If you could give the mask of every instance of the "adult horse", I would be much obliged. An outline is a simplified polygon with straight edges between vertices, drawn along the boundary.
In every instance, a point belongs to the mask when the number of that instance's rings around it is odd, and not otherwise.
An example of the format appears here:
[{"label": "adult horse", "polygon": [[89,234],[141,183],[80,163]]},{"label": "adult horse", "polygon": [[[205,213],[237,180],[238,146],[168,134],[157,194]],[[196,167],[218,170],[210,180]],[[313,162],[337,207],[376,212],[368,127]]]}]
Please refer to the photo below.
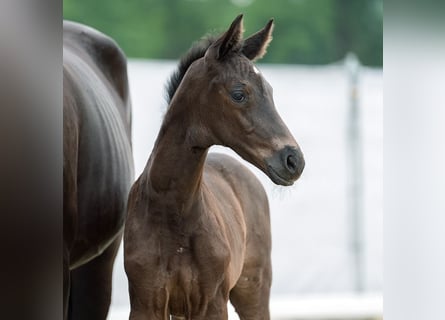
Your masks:
[{"label": "adult horse", "polygon": [[242,14],[220,38],[207,39],[196,46],[183,58],[169,85],[170,103],[151,156],[143,172],[131,189],[124,238],[125,267],[128,278],[131,307],[130,319],[194,319],[227,319],[227,303],[229,299],[242,319],[269,319],[269,295],[271,283],[271,241],[269,213],[267,196],[261,184],[249,170],[233,158],[219,154],[208,154],[209,146],[216,144],[230,147],[242,157],[266,173],[275,184],[290,185],[301,175],[304,165],[303,156],[298,145],[275,109],[272,96],[272,88],[251,61],[262,57],[271,39],[273,24],[272,20],[261,30],[242,42]]},{"label": "adult horse", "polygon": [[63,147],[64,207],[64,240],[63,251],[64,299],[64,318],[84,320],[89,319],[106,319],[111,297],[111,287],[113,263],[121,240],[128,194],[133,178],[133,163],[131,151],[131,111],[126,66],[126,59],[122,51],[112,39],[93,29],[73,22],[63,22],[63,100],[64,114],[63,123],[64,143]]}]

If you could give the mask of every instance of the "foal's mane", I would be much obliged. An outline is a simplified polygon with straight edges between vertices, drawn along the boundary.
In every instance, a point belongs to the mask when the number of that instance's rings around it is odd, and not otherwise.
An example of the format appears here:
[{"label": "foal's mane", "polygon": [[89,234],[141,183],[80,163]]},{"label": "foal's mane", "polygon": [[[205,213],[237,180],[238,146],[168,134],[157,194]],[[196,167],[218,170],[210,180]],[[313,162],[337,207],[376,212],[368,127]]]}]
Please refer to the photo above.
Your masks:
[{"label": "foal's mane", "polygon": [[168,104],[170,103],[185,74],[192,63],[197,60],[203,57],[210,46],[217,40],[217,36],[213,35],[208,35],[196,42],[195,42],[185,55],[182,56],[176,70],[172,74],[169,79],[166,85],[166,99]]}]

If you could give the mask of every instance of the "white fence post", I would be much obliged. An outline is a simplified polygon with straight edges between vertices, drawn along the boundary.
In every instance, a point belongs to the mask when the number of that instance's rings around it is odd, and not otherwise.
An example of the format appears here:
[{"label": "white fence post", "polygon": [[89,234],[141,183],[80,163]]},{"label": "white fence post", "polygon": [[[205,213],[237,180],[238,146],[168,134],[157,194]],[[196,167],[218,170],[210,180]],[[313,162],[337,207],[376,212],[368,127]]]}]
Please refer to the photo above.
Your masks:
[{"label": "white fence post", "polygon": [[357,57],[354,53],[347,53],[345,60],[345,66],[348,76],[349,98],[349,105],[347,117],[347,146],[348,152],[347,156],[349,168],[348,170],[348,178],[347,203],[350,233],[349,236],[351,255],[354,268],[354,287],[355,291],[360,292],[364,290],[364,282],[365,278],[364,267],[363,232],[364,221],[363,198],[363,157],[361,123],[361,115],[359,106],[358,91],[359,83],[360,63]]}]

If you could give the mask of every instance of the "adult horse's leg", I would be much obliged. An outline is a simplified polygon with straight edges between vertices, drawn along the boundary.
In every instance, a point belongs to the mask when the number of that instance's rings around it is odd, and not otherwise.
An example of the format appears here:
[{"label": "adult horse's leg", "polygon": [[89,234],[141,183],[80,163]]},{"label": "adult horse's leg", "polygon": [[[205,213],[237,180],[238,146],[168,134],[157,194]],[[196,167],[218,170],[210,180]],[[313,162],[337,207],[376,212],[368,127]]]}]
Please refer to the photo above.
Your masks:
[{"label": "adult horse's leg", "polygon": [[258,268],[253,267],[244,269],[241,276],[236,285],[230,292],[230,300],[241,320],[270,320],[269,303],[270,291],[272,276],[270,262],[268,265]]},{"label": "adult horse's leg", "polygon": [[119,235],[101,255],[76,269],[71,271],[71,282],[69,320],[105,320],[107,316],[111,300],[112,280],[112,274],[114,261],[123,235]]}]

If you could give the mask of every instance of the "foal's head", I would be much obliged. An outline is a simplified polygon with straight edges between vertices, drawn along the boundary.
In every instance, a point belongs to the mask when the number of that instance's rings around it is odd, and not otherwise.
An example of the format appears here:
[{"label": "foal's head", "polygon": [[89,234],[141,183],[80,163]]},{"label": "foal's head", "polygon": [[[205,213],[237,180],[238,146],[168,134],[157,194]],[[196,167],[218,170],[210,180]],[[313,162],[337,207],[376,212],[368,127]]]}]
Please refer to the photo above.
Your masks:
[{"label": "foal's head", "polygon": [[190,129],[188,138],[194,148],[206,148],[214,144],[220,144],[231,148],[242,157],[266,173],[274,183],[282,185],[291,185],[302,173],[304,166],[303,156],[297,143],[275,109],[272,88],[252,62],[263,56],[270,41],[274,22],[270,20],[263,29],[245,40],[242,40],[243,27],[242,22],[242,14],[233,21],[228,30],[203,50],[201,56],[189,66],[175,94],[171,92],[172,104],[177,99],[180,105],[187,108],[185,120]]}]

